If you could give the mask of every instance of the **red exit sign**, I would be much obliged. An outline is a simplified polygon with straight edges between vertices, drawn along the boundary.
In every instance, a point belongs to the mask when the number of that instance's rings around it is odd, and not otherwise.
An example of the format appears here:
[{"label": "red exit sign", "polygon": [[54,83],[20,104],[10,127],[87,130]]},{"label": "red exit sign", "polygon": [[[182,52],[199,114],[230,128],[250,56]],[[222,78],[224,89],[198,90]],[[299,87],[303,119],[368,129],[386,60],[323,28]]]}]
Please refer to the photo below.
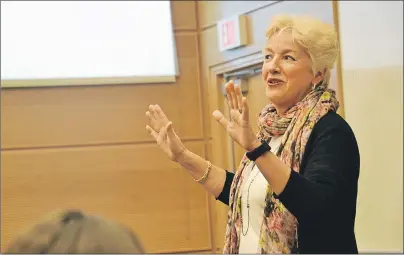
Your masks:
[{"label": "red exit sign", "polygon": [[246,15],[241,15],[232,18],[219,21],[217,25],[218,30],[219,48],[220,51],[223,51],[236,48],[247,44],[246,35]]}]

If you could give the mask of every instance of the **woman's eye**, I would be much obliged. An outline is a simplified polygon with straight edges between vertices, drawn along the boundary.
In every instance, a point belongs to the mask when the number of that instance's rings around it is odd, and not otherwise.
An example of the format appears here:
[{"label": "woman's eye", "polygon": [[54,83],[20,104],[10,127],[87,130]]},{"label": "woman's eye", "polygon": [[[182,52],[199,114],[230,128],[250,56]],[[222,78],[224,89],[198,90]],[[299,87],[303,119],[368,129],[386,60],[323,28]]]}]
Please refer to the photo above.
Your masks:
[{"label": "woman's eye", "polygon": [[289,55],[285,55],[284,58],[284,59],[289,60],[295,61],[295,57],[294,59],[293,57]]},{"label": "woman's eye", "polygon": [[265,59],[268,60],[272,58],[272,56],[268,54],[266,56],[265,54]]}]

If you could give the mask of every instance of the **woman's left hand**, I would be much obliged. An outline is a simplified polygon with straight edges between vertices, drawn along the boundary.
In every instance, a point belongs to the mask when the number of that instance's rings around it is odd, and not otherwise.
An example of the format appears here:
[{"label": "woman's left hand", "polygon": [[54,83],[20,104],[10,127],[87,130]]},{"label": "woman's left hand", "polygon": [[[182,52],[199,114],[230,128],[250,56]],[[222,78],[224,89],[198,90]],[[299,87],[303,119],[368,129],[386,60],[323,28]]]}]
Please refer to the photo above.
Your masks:
[{"label": "woman's left hand", "polygon": [[229,108],[230,108],[230,115],[231,121],[227,120],[221,112],[217,110],[213,112],[213,116],[225,129],[232,138],[235,141],[247,151],[251,151],[260,144],[260,143],[256,136],[253,132],[252,128],[249,122],[249,111],[247,102],[246,98],[242,95],[240,87],[234,85],[233,81],[229,81],[225,86]]}]

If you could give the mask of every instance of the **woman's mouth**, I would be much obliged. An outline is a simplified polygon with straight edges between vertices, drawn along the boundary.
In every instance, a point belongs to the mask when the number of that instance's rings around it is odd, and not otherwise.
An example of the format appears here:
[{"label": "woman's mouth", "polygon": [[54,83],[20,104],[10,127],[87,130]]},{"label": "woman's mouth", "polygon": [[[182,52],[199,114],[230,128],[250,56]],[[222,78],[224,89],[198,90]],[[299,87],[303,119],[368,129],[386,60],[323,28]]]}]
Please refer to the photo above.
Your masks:
[{"label": "woman's mouth", "polygon": [[280,79],[274,78],[270,78],[267,83],[268,85],[272,86],[279,85],[283,83],[284,83],[284,81]]}]

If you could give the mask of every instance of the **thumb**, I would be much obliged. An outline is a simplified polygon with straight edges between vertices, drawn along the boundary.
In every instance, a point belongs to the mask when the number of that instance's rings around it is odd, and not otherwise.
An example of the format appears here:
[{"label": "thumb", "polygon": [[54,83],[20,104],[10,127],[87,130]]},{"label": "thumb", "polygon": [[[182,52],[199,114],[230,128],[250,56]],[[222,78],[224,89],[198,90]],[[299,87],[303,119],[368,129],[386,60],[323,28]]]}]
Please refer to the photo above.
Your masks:
[{"label": "thumb", "polygon": [[226,129],[229,127],[230,123],[224,116],[220,111],[216,110],[212,113],[212,114],[216,121],[220,124]]},{"label": "thumb", "polygon": [[170,139],[176,138],[175,137],[175,135],[174,130],[172,126],[172,122],[170,121],[167,125],[166,127],[167,131],[167,133]]}]

